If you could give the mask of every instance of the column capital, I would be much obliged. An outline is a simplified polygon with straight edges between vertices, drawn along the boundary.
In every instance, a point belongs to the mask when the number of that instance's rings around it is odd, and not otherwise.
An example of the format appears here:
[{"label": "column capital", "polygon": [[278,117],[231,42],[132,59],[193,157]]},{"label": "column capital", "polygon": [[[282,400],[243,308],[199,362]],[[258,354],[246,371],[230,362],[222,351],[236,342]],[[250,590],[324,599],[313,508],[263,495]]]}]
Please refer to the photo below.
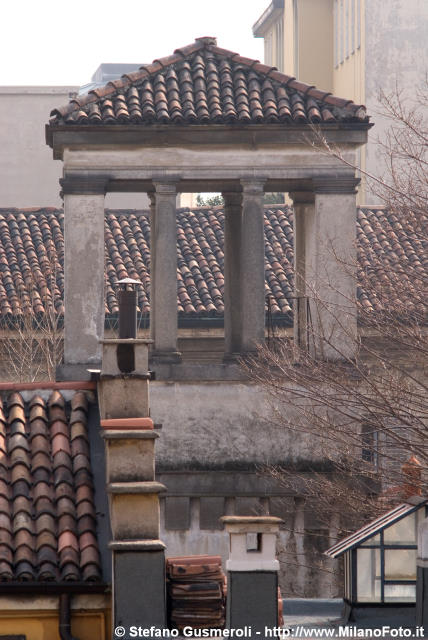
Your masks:
[{"label": "column capital", "polygon": [[106,195],[109,178],[110,177],[101,175],[91,176],[83,175],[85,176],[67,176],[59,180],[62,189],[60,193],[61,197],[65,195]]},{"label": "column capital", "polygon": [[257,178],[253,179],[241,179],[240,181],[242,189],[243,194],[248,195],[255,195],[253,196],[263,195],[264,191],[264,186],[266,179]]},{"label": "column capital", "polygon": [[328,176],[326,177],[314,178],[312,182],[314,192],[318,194],[352,194],[356,193],[356,186],[360,183],[360,179],[353,176]]},{"label": "column capital", "polygon": [[179,181],[179,176],[164,176],[166,177],[158,176],[153,176],[152,180],[156,195],[158,194],[165,195],[172,195],[177,193],[177,184]]},{"label": "column capital", "polygon": [[224,201],[226,207],[233,207],[240,206],[242,202],[242,193],[240,192],[222,192],[222,194]]},{"label": "column capital", "polygon": [[297,191],[293,192],[290,192],[289,195],[291,199],[292,199],[294,204],[310,204],[314,202],[314,193],[311,191]]}]

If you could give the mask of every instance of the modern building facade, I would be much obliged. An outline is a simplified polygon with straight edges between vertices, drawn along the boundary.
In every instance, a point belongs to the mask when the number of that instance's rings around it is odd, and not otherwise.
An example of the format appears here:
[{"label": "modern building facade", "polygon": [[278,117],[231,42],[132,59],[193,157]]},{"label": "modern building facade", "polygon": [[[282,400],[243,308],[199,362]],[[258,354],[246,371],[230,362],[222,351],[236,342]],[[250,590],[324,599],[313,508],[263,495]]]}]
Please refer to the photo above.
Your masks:
[{"label": "modern building facade", "polygon": [[[397,88],[409,101],[416,97],[416,87],[423,84],[427,67],[426,36],[428,21],[428,4],[422,0],[316,0],[273,0],[266,10],[253,27],[254,36],[264,38],[264,64],[275,66],[285,73],[309,84],[353,100],[359,104],[365,104],[369,112],[376,115],[376,126],[369,134],[368,144],[361,152],[360,165],[362,169],[376,176],[383,176],[385,165],[377,140],[384,138],[389,121],[379,113],[381,106],[379,100],[380,88],[385,95],[392,94]],[[374,199],[366,189],[360,196],[360,202],[373,203]]]}]

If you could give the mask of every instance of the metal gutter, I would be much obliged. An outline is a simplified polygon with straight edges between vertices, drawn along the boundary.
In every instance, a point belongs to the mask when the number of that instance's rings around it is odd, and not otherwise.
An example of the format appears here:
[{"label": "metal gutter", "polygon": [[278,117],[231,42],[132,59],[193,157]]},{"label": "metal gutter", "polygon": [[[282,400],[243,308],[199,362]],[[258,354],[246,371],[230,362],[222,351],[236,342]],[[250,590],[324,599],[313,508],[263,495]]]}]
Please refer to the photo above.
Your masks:
[{"label": "metal gutter", "polygon": [[284,0],[273,0],[271,3],[252,27],[253,36],[257,38],[258,37],[264,37],[264,36],[274,20],[284,8]]}]

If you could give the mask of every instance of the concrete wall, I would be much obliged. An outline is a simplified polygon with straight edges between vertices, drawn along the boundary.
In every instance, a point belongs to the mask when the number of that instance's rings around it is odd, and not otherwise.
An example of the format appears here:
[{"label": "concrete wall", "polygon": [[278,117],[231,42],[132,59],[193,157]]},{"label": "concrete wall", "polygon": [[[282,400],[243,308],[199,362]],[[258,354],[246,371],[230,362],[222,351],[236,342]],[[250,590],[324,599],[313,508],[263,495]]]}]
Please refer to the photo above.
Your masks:
[{"label": "concrete wall", "polygon": [[52,151],[46,146],[44,128],[49,119],[50,110],[68,102],[70,93],[78,90],[78,87],[59,87],[0,87],[0,137],[2,142],[0,149],[0,207],[30,207],[61,206],[59,179],[62,174],[62,163],[52,161]]},{"label": "concrete wall", "polygon": [[319,453],[312,441],[301,438],[297,441],[294,434],[269,421],[269,416],[273,417],[270,402],[261,388],[251,383],[230,382],[183,383],[154,381],[150,387],[150,403],[152,416],[156,423],[162,423],[162,436],[156,446],[157,467],[172,469],[191,468],[231,468],[231,466],[282,463],[288,460],[315,459]]},{"label": "concrete wall", "polygon": [[[359,104],[365,104],[375,126],[369,133],[369,142],[359,155],[358,164],[362,169],[376,176],[383,176],[385,166],[377,140],[383,138],[390,122],[380,115],[379,89],[391,94],[397,86],[409,100],[416,98],[415,88],[424,81],[427,65],[426,35],[428,22],[428,2],[422,0],[285,0],[283,13],[278,20],[284,20],[284,72],[296,76],[300,80],[330,91],[339,96],[350,99]],[[363,178],[359,193],[359,204],[375,204],[379,201],[369,193]],[[268,64],[276,64],[275,23],[269,31],[273,40],[272,55],[264,61]],[[297,14],[298,29],[294,28]]]},{"label": "concrete wall", "polygon": [[[381,150],[375,142],[379,137],[381,140],[391,122],[377,114],[380,108],[378,97],[380,88],[387,94],[395,91],[396,87],[400,90],[407,101],[418,101],[416,88],[425,82],[428,58],[427,49],[428,3],[424,0],[365,0],[366,8],[365,33],[365,99],[369,114],[373,114],[376,125],[369,133],[369,140],[366,153],[366,167],[368,172],[382,175],[385,166],[381,156]],[[369,204],[374,200],[368,196]]]},{"label": "concrete wall", "polygon": [[[45,143],[45,126],[48,122],[51,109],[68,103],[71,93],[79,91],[77,86],[47,86],[43,87],[5,86],[0,89],[0,208],[9,207],[25,208],[34,207],[62,207],[62,201],[59,195],[60,189],[59,181],[63,168],[62,162],[52,160],[52,151]],[[116,208],[131,208],[144,209],[149,207],[148,197],[143,193],[107,194],[105,207]]]},{"label": "concrete wall", "polygon": [[156,423],[163,423],[156,445],[156,463],[158,480],[167,486],[167,496],[161,502],[161,538],[167,545],[167,556],[195,554],[220,554],[225,562],[228,556],[228,537],[219,523],[220,515],[247,515],[268,513],[284,518],[278,543],[278,551],[281,561],[280,583],[285,596],[340,596],[340,579],[337,573],[318,569],[332,569],[338,565],[323,558],[322,553],[333,541],[336,526],[320,522],[310,504],[291,490],[275,483],[272,477],[262,471],[265,464],[285,464],[291,461],[317,460],[321,454],[310,441],[267,421],[272,412],[271,402],[260,387],[249,383],[180,383],[153,381],[150,386],[151,415]]}]

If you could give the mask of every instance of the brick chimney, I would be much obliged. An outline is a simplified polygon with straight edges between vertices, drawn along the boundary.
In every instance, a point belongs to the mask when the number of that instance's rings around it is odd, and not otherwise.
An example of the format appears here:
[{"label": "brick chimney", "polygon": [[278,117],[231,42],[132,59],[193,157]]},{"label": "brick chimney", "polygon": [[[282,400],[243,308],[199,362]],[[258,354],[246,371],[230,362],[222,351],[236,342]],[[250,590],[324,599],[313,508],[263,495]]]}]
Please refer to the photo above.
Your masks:
[{"label": "brick chimney", "polygon": [[402,473],[403,477],[402,488],[402,496],[404,500],[412,496],[421,496],[422,494],[421,484],[422,480],[422,469],[421,464],[415,456],[411,456],[402,466]]},{"label": "brick chimney", "polygon": [[154,447],[157,434],[150,416],[149,395],[148,346],[153,341],[137,339],[136,311],[138,282],[128,279],[119,282],[119,338],[102,340],[102,367],[98,389],[102,431],[105,443],[107,486],[113,540],[109,543],[113,556],[113,627],[125,627],[126,633],[123,637],[127,640],[130,626],[137,624],[143,627],[160,629],[166,627],[165,576],[164,544],[159,540],[160,515],[159,510],[159,494],[166,490],[165,486],[155,481],[155,460]]}]

